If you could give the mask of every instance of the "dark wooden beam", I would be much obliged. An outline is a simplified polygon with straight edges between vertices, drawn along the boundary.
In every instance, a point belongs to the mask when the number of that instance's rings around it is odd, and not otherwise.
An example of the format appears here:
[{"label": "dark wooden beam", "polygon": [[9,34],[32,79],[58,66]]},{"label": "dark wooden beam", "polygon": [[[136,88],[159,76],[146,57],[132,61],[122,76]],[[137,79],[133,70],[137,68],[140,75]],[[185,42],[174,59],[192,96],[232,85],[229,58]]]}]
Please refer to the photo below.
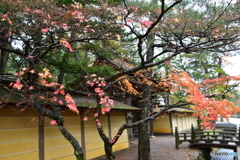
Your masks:
[{"label": "dark wooden beam", "polygon": [[111,128],[112,130],[111,125],[111,120],[110,113],[107,113],[108,124],[109,134],[109,139],[112,140],[112,133]]},{"label": "dark wooden beam", "polygon": [[40,115],[39,114],[38,127],[38,139],[39,155],[39,160],[43,160],[45,159],[44,152],[44,117]]},{"label": "dark wooden beam", "polygon": [[83,120],[82,119],[83,114],[84,116],[84,111],[82,110],[81,109],[79,118],[81,127],[80,129],[81,137],[82,148],[84,153],[84,159],[86,159],[86,153],[85,138],[85,129],[84,125],[85,125]]},{"label": "dark wooden beam", "polygon": [[169,120],[170,122],[171,134],[173,134],[173,127],[172,118],[172,114],[173,113],[169,112]]}]

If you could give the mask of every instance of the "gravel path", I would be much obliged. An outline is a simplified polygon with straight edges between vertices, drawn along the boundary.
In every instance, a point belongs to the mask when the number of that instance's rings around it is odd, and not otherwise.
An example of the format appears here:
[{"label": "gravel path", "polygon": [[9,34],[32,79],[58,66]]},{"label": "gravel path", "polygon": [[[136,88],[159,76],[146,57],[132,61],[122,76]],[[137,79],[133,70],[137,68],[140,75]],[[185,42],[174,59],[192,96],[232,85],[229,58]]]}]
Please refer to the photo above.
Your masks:
[{"label": "gravel path", "polygon": [[[150,138],[151,146],[151,156],[152,160],[187,160],[191,157],[196,157],[199,155],[200,151],[195,149],[192,149],[188,147],[189,143],[185,142],[180,145],[179,148],[180,149],[175,149],[175,137],[173,136],[155,136],[154,138]],[[116,155],[116,160],[137,160],[138,158],[137,153],[138,155],[137,146],[138,148],[138,144],[137,137],[131,147],[128,151],[117,154]]]}]

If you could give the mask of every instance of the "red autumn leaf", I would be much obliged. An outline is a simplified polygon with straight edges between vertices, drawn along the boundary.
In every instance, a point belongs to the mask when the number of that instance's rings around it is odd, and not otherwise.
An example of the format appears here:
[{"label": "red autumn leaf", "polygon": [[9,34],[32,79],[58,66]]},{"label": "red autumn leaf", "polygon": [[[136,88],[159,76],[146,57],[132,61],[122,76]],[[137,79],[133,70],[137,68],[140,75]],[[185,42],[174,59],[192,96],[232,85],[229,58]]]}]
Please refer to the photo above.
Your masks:
[{"label": "red autumn leaf", "polygon": [[49,28],[43,28],[42,27],[41,32],[45,33],[49,31]]},{"label": "red autumn leaf", "polygon": [[86,117],[84,117],[83,120],[86,121],[89,119]]},{"label": "red autumn leaf", "polygon": [[63,90],[59,90],[59,92],[61,95],[65,95],[65,91]]},{"label": "red autumn leaf", "polygon": [[59,100],[59,102],[58,100],[59,104],[63,105],[63,101]]},{"label": "red autumn leaf", "polygon": [[71,53],[73,50],[71,46],[68,41],[64,38],[63,37],[60,41],[60,42],[64,47],[68,48],[68,49]]},{"label": "red autumn leaf", "polygon": [[71,96],[70,94],[66,94],[65,96],[65,100],[67,104],[67,107],[74,112],[77,112],[75,113],[79,114],[79,112],[76,105],[74,100]]},{"label": "red autumn leaf", "polygon": [[10,86],[16,89],[20,90],[23,86],[20,81],[16,81],[15,83],[11,82],[13,83],[10,83]]},{"label": "red autumn leaf", "polygon": [[54,126],[56,123],[57,125],[56,120],[52,120],[51,119],[50,124]]},{"label": "red autumn leaf", "polygon": [[0,15],[2,18],[3,16],[3,20],[7,20],[10,25],[12,25],[13,24],[11,20],[10,19],[7,14],[3,15]]},{"label": "red autumn leaf", "polygon": [[35,118],[34,118],[30,121],[32,122],[37,119]]},{"label": "red autumn leaf", "polygon": [[141,23],[148,27],[150,27],[151,26],[153,22],[151,21],[141,21]]},{"label": "red autumn leaf", "polygon": [[74,112],[79,113],[79,112],[76,105],[74,104],[67,104],[67,107]]}]

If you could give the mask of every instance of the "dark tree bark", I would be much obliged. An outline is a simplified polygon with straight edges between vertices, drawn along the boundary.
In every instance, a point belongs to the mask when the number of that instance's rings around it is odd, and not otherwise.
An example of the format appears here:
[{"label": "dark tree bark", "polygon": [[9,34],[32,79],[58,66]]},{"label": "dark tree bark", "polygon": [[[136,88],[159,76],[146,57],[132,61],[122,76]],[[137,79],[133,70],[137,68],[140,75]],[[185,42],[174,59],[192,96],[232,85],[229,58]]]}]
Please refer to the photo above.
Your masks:
[{"label": "dark tree bark", "polygon": [[114,160],[115,158],[115,157],[112,151],[112,147],[113,145],[111,143],[107,142],[105,143],[104,141],[104,146],[105,150],[106,160]]},{"label": "dark tree bark", "polygon": [[[97,130],[99,134],[99,135],[103,141],[104,142],[104,146],[105,152],[106,160],[114,160],[115,158],[115,157],[112,151],[112,147],[116,142],[115,138],[112,139],[114,140],[110,140],[110,139],[105,133],[101,124],[100,118],[101,112],[101,106],[100,101],[101,97],[98,96],[97,99],[97,108],[95,116],[96,126]],[[120,136],[122,133],[121,131],[121,133]]]},{"label": "dark tree bark", "polygon": [[[7,63],[9,52],[4,49],[1,49],[0,52],[0,74],[5,72],[5,71],[7,64]],[[7,47],[9,47],[10,46],[8,34],[8,30],[6,29],[1,32],[0,33],[0,45]]]},{"label": "dark tree bark", "polygon": [[[138,151],[138,156],[139,160],[150,160],[150,139],[149,141],[150,134],[149,127],[147,122],[143,123],[142,122],[139,126],[139,130]],[[142,93],[143,98],[141,106],[142,106],[141,113],[141,120],[146,119],[146,118],[151,116],[151,86],[146,82],[141,85],[141,87],[143,92]],[[152,60],[154,51],[154,47],[152,47],[154,43],[154,36],[153,34],[149,34],[147,38],[147,43],[148,49],[146,53],[146,60],[148,63],[152,63],[153,62]],[[147,77],[151,77],[153,76],[153,72],[154,71],[150,70],[144,75]],[[153,121],[151,120],[150,119],[150,124],[153,125]]]},{"label": "dark tree bark", "polygon": [[[145,123],[141,123],[139,126],[139,134],[138,151],[138,156],[139,160],[150,160],[150,142],[149,137],[148,124],[146,121]],[[151,100],[151,95],[150,86],[147,84],[142,84],[143,92],[142,108],[141,113],[141,119],[146,119],[150,114]]]}]

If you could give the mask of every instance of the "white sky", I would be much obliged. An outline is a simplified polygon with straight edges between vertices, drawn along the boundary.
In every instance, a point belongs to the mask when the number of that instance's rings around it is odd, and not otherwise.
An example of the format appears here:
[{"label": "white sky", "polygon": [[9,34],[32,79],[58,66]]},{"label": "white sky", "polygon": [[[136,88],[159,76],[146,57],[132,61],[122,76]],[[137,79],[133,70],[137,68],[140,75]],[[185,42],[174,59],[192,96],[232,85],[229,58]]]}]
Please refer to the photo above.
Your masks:
[{"label": "white sky", "polygon": [[228,65],[224,67],[224,69],[229,75],[233,76],[240,75],[240,55],[236,56],[230,58],[227,58],[228,63],[229,62],[233,64],[232,65]]}]

